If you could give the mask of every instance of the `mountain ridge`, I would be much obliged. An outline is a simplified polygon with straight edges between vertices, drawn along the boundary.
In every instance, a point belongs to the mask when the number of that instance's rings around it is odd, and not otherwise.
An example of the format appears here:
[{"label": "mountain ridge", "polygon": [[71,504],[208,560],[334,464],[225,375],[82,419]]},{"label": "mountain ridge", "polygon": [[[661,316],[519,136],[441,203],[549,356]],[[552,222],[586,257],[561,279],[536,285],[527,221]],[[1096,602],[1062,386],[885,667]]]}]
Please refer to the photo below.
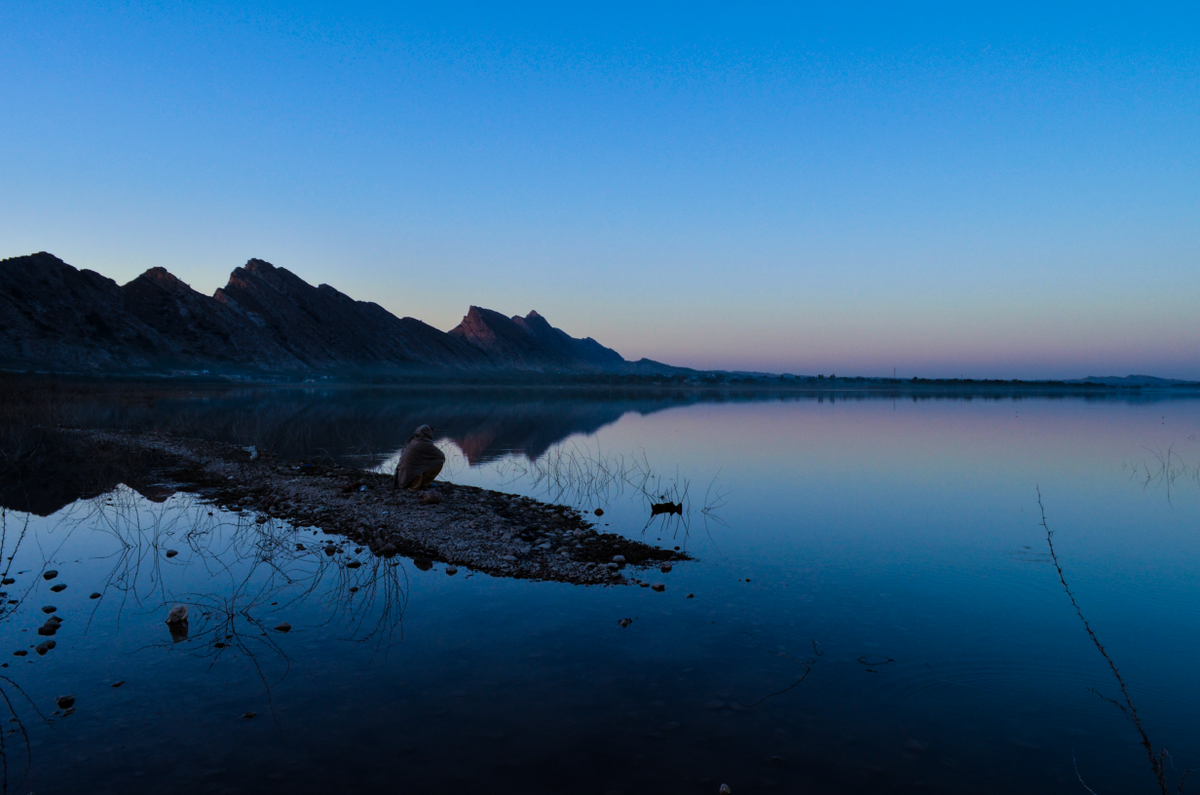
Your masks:
[{"label": "mountain ridge", "polygon": [[630,362],[591,338],[577,339],[552,326],[535,310],[521,319],[473,305],[456,328],[445,333],[413,317],[397,317],[376,303],[354,299],[326,283],[314,287],[286,269],[254,257],[232,271],[227,284],[206,297],[160,266],[151,268],[124,285],[92,271],[77,268],[46,252],[0,260],[0,366],[15,368],[43,367],[90,372],[194,370],[294,374],[347,371],[376,373],[433,370],[488,373],[506,371],[652,373],[690,372],[649,360]]}]

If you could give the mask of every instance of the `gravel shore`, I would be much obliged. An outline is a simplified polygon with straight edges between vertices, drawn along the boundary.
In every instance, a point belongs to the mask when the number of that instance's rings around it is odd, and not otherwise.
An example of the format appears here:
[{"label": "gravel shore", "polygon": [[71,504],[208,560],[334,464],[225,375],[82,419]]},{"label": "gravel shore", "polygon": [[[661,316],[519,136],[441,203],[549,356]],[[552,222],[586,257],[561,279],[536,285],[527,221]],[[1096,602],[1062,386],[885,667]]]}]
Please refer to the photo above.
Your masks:
[{"label": "gravel shore", "polygon": [[[685,552],[653,546],[599,531],[575,509],[496,491],[438,481],[425,493],[395,490],[391,477],[355,469],[278,460],[269,455],[219,443],[153,434],[79,430],[78,441],[114,456],[125,450],[156,460],[154,476],[228,510],[256,512],[261,523],[271,518],[341,536],[382,556],[405,555],[424,569],[436,561],[497,576],[588,584],[629,584],[623,571],[691,559]],[[325,551],[337,555],[341,551],[333,544]],[[613,566],[616,555],[625,560]]]}]

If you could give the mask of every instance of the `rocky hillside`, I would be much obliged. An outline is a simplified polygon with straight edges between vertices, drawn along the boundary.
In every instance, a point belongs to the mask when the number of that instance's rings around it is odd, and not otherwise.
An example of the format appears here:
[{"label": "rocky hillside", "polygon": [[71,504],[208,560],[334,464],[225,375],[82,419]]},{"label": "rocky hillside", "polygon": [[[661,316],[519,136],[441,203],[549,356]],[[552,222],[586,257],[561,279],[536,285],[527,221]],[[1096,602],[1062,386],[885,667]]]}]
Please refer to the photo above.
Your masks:
[{"label": "rocky hillside", "polygon": [[78,371],[158,371],[182,369],[228,372],[292,373],[345,371],[368,372],[441,369],[476,371],[530,370],[552,372],[666,372],[675,369],[647,360],[632,364],[592,339],[574,339],[534,312],[520,319],[473,306],[460,325],[448,334],[413,318],[398,318],[375,303],[354,300],[328,285],[312,286],[287,270],[254,258],[232,272],[228,284],[209,297],[197,292],[162,268],[152,268],[124,286],[95,272],[76,269],[47,252],[0,260],[0,367]]},{"label": "rocky hillside", "polygon": [[472,306],[460,324],[449,332],[450,336],[460,339],[482,353],[494,367],[505,369],[540,370],[617,371],[625,369],[628,363],[615,351],[605,347],[591,338],[576,339],[553,327],[535,311],[523,318],[516,316],[510,318],[490,310]]}]

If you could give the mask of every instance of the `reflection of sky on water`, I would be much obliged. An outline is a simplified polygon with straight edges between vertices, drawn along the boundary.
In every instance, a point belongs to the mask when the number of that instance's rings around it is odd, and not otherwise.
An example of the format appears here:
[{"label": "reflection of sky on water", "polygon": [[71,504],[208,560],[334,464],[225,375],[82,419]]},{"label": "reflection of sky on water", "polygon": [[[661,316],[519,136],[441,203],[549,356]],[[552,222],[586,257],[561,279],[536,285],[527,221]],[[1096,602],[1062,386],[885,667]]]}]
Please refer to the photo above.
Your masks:
[{"label": "reflection of sky on water", "polygon": [[[24,571],[51,559],[69,590],[50,596],[41,580],[0,630],[8,642],[24,642],[50,601],[66,619],[55,651],[12,663],[5,672],[43,709],[65,691],[76,695],[78,712],[49,727],[29,719],[33,770],[23,786],[38,792],[79,791],[80,781],[111,783],[110,791],[208,791],[231,786],[286,793],[403,782],[416,792],[517,784],[529,791],[713,791],[724,780],[739,791],[1065,791],[1076,786],[1072,752],[1089,784],[1113,791],[1148,791],[1154,783],[1131,726],[1089,687],[1113,696],[1116,686],[1048,565],[1035,488],[1041,488],[1060,560],[1082,608],[1117,663],[1154,741],[1169,748],[1180,770],[1200,762],[1194,659],[1200,619],[1200,485],[1193,472],[1200,455],[1200,401],[1136,404],[1071,401],[900,401],[699,404],[647,415],[629,414],[591,434],[567,437],[547,454],[642,462],[670,482],[688,481],[688,524],[647,523],[646,496],[631,485],[575,504],[603,508],[607,529],[685,544],[700,560],[646,578],[667,583],[666,593],[507,581],[399,565],[393,598],[403,617],[385,643],[369,633],[388,605],[386,597],[357,613],[345,611],[351,572],[323,553],[315,535],[201,507],[182,494],[158,506],[122,489],[114,500],[127,506],[122,533],[138,554],[116,541],[113,508],[90,502],[30,524],[34,538],[13,561]],[[222,604],[234,593],[250,616],[233,613],[250,649],[264,630],[285,654],[263,652],[261,671],[236,647],[216,661],[170,642],[162,622],[171,601]],[[524,456],[470,467],[446,441],[453,480],[541,495]],[[90,603],[123,555],[139,560],[137,599],[119,587]],[[1172,445],[1179,457],[1169,503],[1163,481],[1146,482],[1144,465]],[[700,511],[710,482],[727,500],[710,521]],[[285,636],[270,630],[279,619],[294,626]],[[45,760],[73,759],[66,771]],[[213,626],[192,624],[197,640]],[[7,514],[8,531],[24,517]]]}]

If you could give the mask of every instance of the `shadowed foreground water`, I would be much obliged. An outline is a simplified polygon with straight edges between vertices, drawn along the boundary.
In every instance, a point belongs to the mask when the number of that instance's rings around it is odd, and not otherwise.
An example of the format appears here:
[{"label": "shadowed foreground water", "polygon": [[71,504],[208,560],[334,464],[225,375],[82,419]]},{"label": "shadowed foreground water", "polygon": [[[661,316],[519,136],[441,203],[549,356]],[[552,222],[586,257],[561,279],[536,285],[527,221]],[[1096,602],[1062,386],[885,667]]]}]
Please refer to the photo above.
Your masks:
[{"label": "shadowed foreground water", "polygon": [[[586,587],[505,579],[375,558],[348,545],[328,556],[320,533],[208,507],[191,495],[124,488],[64,506],[46,517],[5,509],[2,552],[10,565],[0,635],[9,646],[2,678],[7,789],[16,792],[194,792],[461,791],[714,793],[725,782],[736,792],[1087,792],[1159,792],[1138,728],[1111,701],[1122,696],[1109,664],[1092,643],[1053,566],[1037,500],[1040,488],[1059,563],[1080,609],[1116,665],[1172,783],[1200,761],[1200,685],[1193,671],[1200,637],[1200,401],[1094,402],[1068,399],[703,403],[603,415],[587,407],[588,425],[522,452],[442,438],[450,459],[443,477],[603,510],[606,529],[686,547],[699,561],[644,575],[667,589]],[[163,620],[179,602],[189,605],[188,638],[175,643]],[[684,516],[650,519],[648,502],[665,496],[685,502]],[[504,413],[482,402],[460,416],[492,416],[502,437]],[[36,634],[50,614],[63,618],[53,637]],[[75,696],[72,714],[55,714],[57,696]],[[49,638],[57,644],[42,657],[33,647]],[[387,467],[388,449],[370,453]]]}]

